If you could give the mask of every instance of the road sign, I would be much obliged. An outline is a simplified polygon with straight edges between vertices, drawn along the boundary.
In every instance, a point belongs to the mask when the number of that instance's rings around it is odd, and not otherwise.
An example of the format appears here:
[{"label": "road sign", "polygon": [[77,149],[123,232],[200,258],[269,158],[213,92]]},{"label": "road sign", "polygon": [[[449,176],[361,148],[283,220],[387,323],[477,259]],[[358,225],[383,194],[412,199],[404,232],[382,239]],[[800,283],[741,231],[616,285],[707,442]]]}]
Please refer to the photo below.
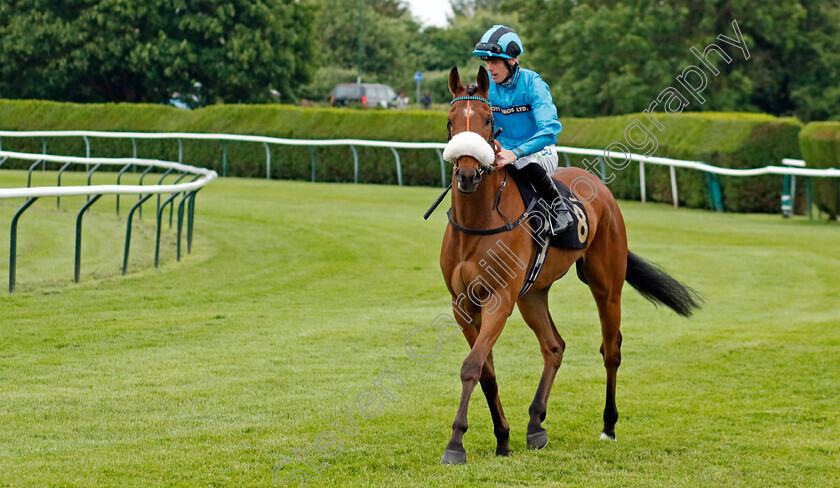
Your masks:
[{"label": "road sign", "polygon": [[423,80],[423,76],[422,72],[419,71],[415,73],[414,77],[414,81],[418,83],[422,82]]}]

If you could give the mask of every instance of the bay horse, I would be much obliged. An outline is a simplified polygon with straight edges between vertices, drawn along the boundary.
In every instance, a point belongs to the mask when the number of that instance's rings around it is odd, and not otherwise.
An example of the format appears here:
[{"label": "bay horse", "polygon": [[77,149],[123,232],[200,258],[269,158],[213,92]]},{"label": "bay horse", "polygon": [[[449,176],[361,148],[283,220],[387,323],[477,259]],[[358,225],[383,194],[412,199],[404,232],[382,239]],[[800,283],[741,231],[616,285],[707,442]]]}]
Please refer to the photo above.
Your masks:
[{"label": "bay horse", "polygon": [[[531,231],[523,224],[527,209],[515,184],[506,185],[508,168],[493,169],[493,115],[488,99],[489,77],[484,67],[479,68],[476,85],[463,86],[456,67],[450,71],[449,88],[453,96],[448,121],[450,139],[443,157],[453,163],[452,179],[457,188],[451,195],[450,222],[443,237],[440,266],[452,300],[454,315],[471,348],[460,370],[462,392],[450,439],[441,460],[441,464],[461,464],[467,461],[462,438],[468,427],[467,414],[470,396],[479,382],[487,399],[497,441],[496,455],[510,456],[509,427],[499,397],[492,350],[516,304],[539,341],[544,367],[530,408],[526,439],[528,448],[541,449],[548,443],[548,436],[542,424],[555,375],[562,362],[565,344],[557,330],[548,309],[549,287],[577,262],[577,275],[589,288],[598,308],[602,335],[601,353],[607,377],[602,439],[615,440],[615,427],[618,417],[615,399],[616,376],[621,360],[621,297],[623,282],[627,282],[654,304],[663,304],[686,318],[701,305],[699,294],[654,265],[629,252],[624,221],[615,198],[602,182],[583,169],[571,167],[558,169],[552,176],[571,188],[585,178],[591,194],[582,199],[588,219],[588,229],[581,229],[583,249],[548,248],[541,273],[527,292],[523,293],[526,265],[534,261],[538,251]],[[459,148],[450,151],[457,139]]]}]

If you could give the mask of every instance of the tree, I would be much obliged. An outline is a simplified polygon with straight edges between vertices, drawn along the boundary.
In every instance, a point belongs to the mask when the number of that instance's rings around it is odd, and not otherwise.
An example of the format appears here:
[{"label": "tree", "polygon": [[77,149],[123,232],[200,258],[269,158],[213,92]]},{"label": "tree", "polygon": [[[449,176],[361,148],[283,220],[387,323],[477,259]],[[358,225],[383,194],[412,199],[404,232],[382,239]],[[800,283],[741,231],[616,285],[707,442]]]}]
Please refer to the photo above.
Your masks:
[{"label": "tree", "polygon": [[319,34],[316,61],[319,66],[315,81],[307,91],[307,96],[323,100],[329,96],[329,89],[336,83],[355,81],[356,76],[361,76],[363,82],[382,82],[390,84],[399,90],[399,83],[408,84],[413,74],[419,67],[413,54],[419,30],[419,26],[412,18],[404,3],[398,0],[309,0],[318,7],[316,30]]},{"label": "tree", "polygon": [[482,11],[494,13],[499,13],[502,5],[502,0],[450,0],[451,7],[456,18],[460,16],[471,18],[479,11]]},{"label": "tree", "polygon": [[[661,90],[672,85],[685,67],[699,62],[689,50],[692,46],[702,51],[710,42],[722,45],[734,60],[728,64],[715,58],[720,74],[709,78],[709,84],[703,92],[705,103],[691,103],[687,110],[760,111],[776,115],[795,115],[805,120],[835,116],[840,113],[840,0],[793,0],[782,2],[759,0],[690,0],[683,2],[652,2],[645,0],[505,0],[502,7],[519,11],[524,27],[520,34],[532,50],[532,64],[552,86],[555,101],[565,114],[588,116],[636,112],[645,109]],[[751,54],[748,60],[739,50],[717,40],[719,33],[733,38],[732,20],[737,22]]]},{"label": "tree", "polygon": [[272,100],[269,90],[276,90],[284,100],[295,100],[302,84],[307,82],[312,68],[311,57],[313,9],[293,0],[210,0],[186,3],[181,0],[153,0],[142,2],[115,0],[50,2],[46,0],[24,0],[0,3],[0,56],[4,61],[0,67],[0,95],[9,98],[35,98],[84,102],[164,102],[175,92],[189,92],[200,86],[200,94],[206,102],[256,102]]}]

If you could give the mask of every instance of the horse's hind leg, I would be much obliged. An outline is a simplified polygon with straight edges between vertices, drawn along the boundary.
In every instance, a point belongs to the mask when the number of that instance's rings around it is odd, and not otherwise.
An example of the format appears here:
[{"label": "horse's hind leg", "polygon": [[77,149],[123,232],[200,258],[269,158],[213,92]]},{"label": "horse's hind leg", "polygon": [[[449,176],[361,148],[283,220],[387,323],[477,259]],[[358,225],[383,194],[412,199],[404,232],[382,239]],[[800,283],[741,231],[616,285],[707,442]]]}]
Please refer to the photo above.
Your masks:
[{"label": "horse's hind leg", "polygon": [[565,347],[565,343],[558,333],[548,310],[548,289],[534,291],[518,299],[518,303],[521,314],[528,325],[534,332],[539,342],[544,361],[544,367],[535,396],[529,409],[530,418],[527,430],[527,447],[533,449],[542,449],[548,442],[546,430],[542,427],[542,423],[545,419],[547,408],[547,404],[556,373],[561,364]]},{"label": "horse's hind leg", "polygon": [[[620,350],[622,338],[620,331],[621,309],[621,293],[626,274],[627,253],[626,248],[626,239],[609,239],[614,249],[607,249],[607,239],[595,240],[584,258],[584,271],[592,294],[598,307],[603,341],[600,349],[607,375],[606,401],[603,417],[605,424],[600,438],[615,440],[615,426],[618,416],[615,398],[617,370],[621,362],[621,354]],[[625,242],[624,249],[615,249],[620,242]]]}]

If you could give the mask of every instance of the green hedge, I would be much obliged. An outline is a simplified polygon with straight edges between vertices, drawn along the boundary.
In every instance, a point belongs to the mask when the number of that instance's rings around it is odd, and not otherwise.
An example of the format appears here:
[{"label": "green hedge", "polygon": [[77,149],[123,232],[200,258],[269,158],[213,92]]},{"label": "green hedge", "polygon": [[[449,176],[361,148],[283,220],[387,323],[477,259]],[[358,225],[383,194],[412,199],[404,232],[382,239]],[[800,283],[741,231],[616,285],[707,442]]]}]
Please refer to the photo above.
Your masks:
[{"label": "green hedge", "polygon": [[[417,142],[445,142],[446,113],[439,111],[410,110],[404,111],[305,108],[282,105],[219,105],[188,111],[160,105],[134,104],[75,104],[39,101],[0,101],[0,130],[99,130],[110,131],[231,133],[305,139],[347,138]],[[655,114],[665,130],[653,130],[659,145],[656,156],[698,160],[721,167],[750,168],[779,163],[783,157],[799,158],[798,133],[802,125],[793,119],[756,114],[708,113],[686,113],[676,116]],[[346,146],[316,148],[272,146],[272,178],[310,179],[312,158],[317,161],[317,181],[353,181],[352,151]],[[557,144],[601,149],[613,142],[624,141],[625,128],[637,119],[650,129],[651,125],[641,114],[589,119],[560,117],[564,127]],[[780,176],[741,178],[721,178],[727,210],[778,212],[782,184]],[[399,150],[405,185],[441,185],[440,162],[434,150]],[[265,150],[261,144],[226,143],[228,176],[265,176]],[[397,181],[394,159],[390,149],[358,147],[361,182],[390,183]],[[706,176],[694,170],[677,170],[681,206],[708,207]],[[223,143],[183,141],[184,161],[222,171]],[[668,168],[646,165],[647,195],[650,200],[671,202]],[[633,163],[621,171],[614,171],[617,179],[609,186],[619,198],[639,199],[638,164]],[[178,160],[177,141],[138,141],[138,157]],[[91,138],[91,156],[131,156],[131,141]],[[48,150],[52,154],[85,155],[85,146],[81,138],[47,138]],[[41,138],[3,138],[3,149],[31,152],[41,152]],[[580,164],[580,158],[573,158],[575,164]]]},{"label": "green hedge", "polygon": [[[344,138],[419,142],[446,141],[446,117],[444,113],[419,110],[415,111],[332,109],[307,108],[283,105],[217,105],[190,111],[161,105],[139,104],[75,104],[40,101],[20,101],[0,100],[0,130],[90,130],[148,132],[228,133],[302,139],[327,139]],[[348,146],[310,148],[305,147],[271,145],[272,178],[311,179],[311,160],[317,160],[316,180],[321,181],[353,181],[353,155]],[[183,140],[183,162],[214,169],[222,174],[224,148],[227,148],[227,175],[232,176],[265,176],[265,150],[262,144],[234,142],[227,143]],[[404,184],[412,185],[441,185],[440,162],[435,150],[400,150]],[[394,157],[390,149],[357,147],[360,161],[360,181],[372,183],[393,183],[397,181]],[[138,157],[178,160],[178,145],[176,140],[137,140]],[[91,156],[130,156],[133,148],[129,140],[90,138]],[[82,138],[47,138],[48,153],[83,156],[86,150]],[[42,152],[42,138],[2,138],[2,149],[26,152]],[[26,164],[17,161],[18,168]]]},{"label": "green hedge", "polygon": [[[597,118],[564,119],[564,129],[557,144],[577,147],[604,148],[614,142],[625,143],[625,130],[636,120],[643,124],[657,140],[658,146],[653,156],[701,161],[714,166],[729,168],[755,168],[780,163],[782,158],[799,158],[798,134],[802,126],[796,119],[778,118],[762,114],[704,112],[675,115],[655,114],[656,119],[665,128],[660,131],[644,116],[640,114]],[[720,176],[719,180],[723,191],[724,203],[727,209],[739,212],[779,212],[783,176],[737,177]],[[708,207],[708,187],[705,173],[690,169],[676,168],[680,205],[692,207]],[[654,201],[672,202],[668,167],[646,164],[645,169],[647,198]],[[615,180],[608,186],[618,198],[640,199],[639,164],[631,163],[625,170],[617,171],[608,169],[607,174],[615,174]],[[631,137],[641,142],[641,130],[632,131]],[[630,152],[645,153],[646,149],[634,150]]]},{"label": "green hedge", "polygon": [[[814,122],[806,125],[801,132],[799,139],[802,155],[810,168],[840,168],[840,122]],[[840,212],[840,182],[834,178],[815,178],[815,202],[820,209],[828,213],[834,220]]]}]

